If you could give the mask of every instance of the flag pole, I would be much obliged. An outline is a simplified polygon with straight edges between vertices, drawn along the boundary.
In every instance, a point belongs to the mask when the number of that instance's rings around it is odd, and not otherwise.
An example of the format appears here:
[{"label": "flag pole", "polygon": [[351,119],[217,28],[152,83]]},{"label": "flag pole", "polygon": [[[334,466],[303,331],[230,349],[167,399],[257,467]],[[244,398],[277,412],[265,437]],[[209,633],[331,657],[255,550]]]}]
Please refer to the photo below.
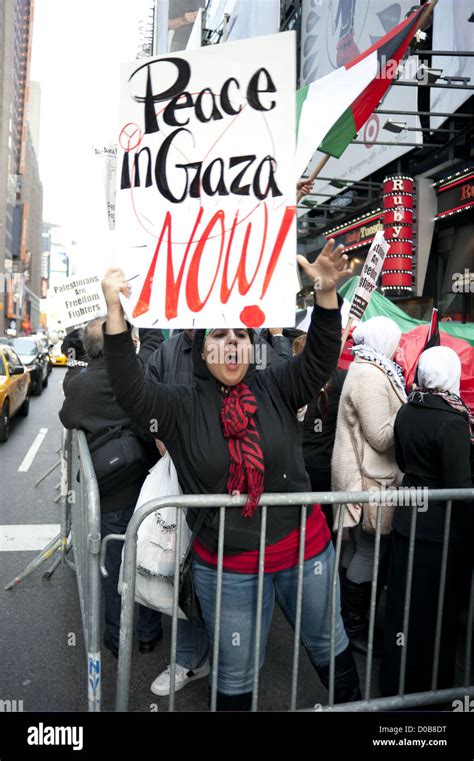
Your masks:
[{"label": "flag pole", "polygon": [[[314,181],[326,164],[331,156],[329,154],[325,154],[323,158],[319,161],[315,168],[305,182],[310,183],[314,182]],[[297,202],[299,202],[303,195],[302,191],[300,189],[297,194]]]},{"label": "flag pole", "polygon": [[421,15],[417,25],[417,31],[421,29],[422,25],[424,25],[427,20],[433,11],[439,0],[430,0],[430,4]]},{"label": "flag pole", "polygon": [[341,339],[341,346],[339,358],[342,354],[350,331],[352,327],[353,321],[353,317],[349,317],[347,322],[343,333]]}]

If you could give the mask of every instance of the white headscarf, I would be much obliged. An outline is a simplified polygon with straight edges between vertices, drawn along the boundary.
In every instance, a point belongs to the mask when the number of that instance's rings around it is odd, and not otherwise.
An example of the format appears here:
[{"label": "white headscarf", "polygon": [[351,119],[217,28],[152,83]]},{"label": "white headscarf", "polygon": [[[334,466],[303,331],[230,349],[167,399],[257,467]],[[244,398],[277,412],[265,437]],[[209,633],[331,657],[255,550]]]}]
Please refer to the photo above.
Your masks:
[{"label": "white headscarf", "polygon": [[369,319],[365,322],[358,325],[352,335],[355,345],[352,351],[354,357],[373,363],[381,367],[397,386],[401,396],[406,400],[405,383],[402,369],[392,359],[401,338],[401,330],[394,321],[386,317],[378,316]]},{"label": "white headscarf", "polygon": [[392,319],[382,316],[377,316],[370,318],[357,326],[352,335],[355,345],[363,344],[375,350],[377,353],[385,355],[388,359],[392,358],[399,344],[402,333],[399,327]]},{"label": "white headscarf", "polygon": [[418,384],[421,388],[430,389],[436,389],[450,392],[459,396],[460,392],[461,366],[461,362],[455,351],[448,347],[442,346],[437,346],[426,350],[421,355],[418,365]]}]

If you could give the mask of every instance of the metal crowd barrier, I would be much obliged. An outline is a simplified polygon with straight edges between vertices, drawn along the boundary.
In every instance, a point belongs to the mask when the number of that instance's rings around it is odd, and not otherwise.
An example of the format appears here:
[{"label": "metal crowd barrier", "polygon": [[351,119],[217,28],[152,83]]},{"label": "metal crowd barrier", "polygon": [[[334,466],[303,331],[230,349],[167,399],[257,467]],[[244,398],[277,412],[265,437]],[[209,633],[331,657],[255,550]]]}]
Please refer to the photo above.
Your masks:
[{"label": "metal crowd barrier", "polygon": [[3,588],[10,591],[16,587],[53,557],[53,563],[43,574],[43,580],[50,580],[56,569],[63,563],[75,570],[74,564],[68,556],[71,549],[69,538],[71,521],[70,510],[70,503],[67,498],[68,492],[67,448],[66,441],[67,433],[63,428],[62,446],[57,453],[61,453],[59,461],[36,481],[35,486],[39,485],[47,476],[60,466],[61,470],[61,479],[56,488],[60,490],[53,502],[59,502],[60,512],[60,532],[54,536],[34,559]]},{"label": "metal crowd barrier", "polygon": [[66,431],[65,446],[67,465],[67,479],[68,489],[66,498],[70,504],[71,528],[75,567],[87,661],[88,699],[89,711],[101,711],[101,663],[100,640],[101,616],[100,606],[101,594],[100,571],[100,501],[97,483],[85,435],[81,430]]},{"label": "metal crowd barrier", "polygon": [[[288,505],[301,506],[300,542],[290,710],[296,711],[302,603],[304,554],[307,506],[315,503],[337,505],[374,502],[378,504],[375,540],[375,549],[369,623],[367,663],[365,686],[361,685],[364,699],[354,702],[334,705],[336,606],[336,593],[342,542],[344,511],[340,509],[332,584],[331,634],[328,704],[320,709],[331,711],[372,711],[402,709],[429,704],[434,704],[474,695],[474,686],[470,685],[470,660],[474,598],[474,577],[471,584],[466,641],[464,686],[446,690],[437,690],[437,678],[447,563],[449,530],[451,522],[452,500],[474,500],[474,489],[425,490],[425,499],[447,501],[441,572],[440,591],[438,604],[431,692],[405,694],[406,646],[402,652],[398,695],[386,698],[371,698],[371,685],[377,586],[379,566],[382,510],[389,498],[391,506],[396,491],[400,505],[417,505],[414,489],[398,489],[385,492],[339,492],[263,494],[258,507],[262,512],[258,575],[256,635],[252,710],[257,711],[259,687],[259,662],[263,591],[264,560],[267,511]],[[216,710],[219,650],[224,542],[226,507],[244,506],[247,496],[233,497],[221,495],[197,495],[156,499],[148,502],[133,515],[125,535],[109,535],[102,543],[102,570],[108,541],[117,540],[125,541],[123,565],[123,584],[116,703],[116,711],[128,711],[131,668],[137,541],[137,531],[145,517],[159,508],[174,506],[180,508],[219,509],[218,561],[216,587],[215,631],[212,659],[211,688],[211,712]],[[168,710],[174,711],[176,659],[179,562],[178,552],[175,564],[170,668],[171,690]],[[412,581],[417,509],[412,510],[403,630],[405,644],[408,645],[409,607]],[[176,547],[180,546],[181,522],[177,521]]]}]

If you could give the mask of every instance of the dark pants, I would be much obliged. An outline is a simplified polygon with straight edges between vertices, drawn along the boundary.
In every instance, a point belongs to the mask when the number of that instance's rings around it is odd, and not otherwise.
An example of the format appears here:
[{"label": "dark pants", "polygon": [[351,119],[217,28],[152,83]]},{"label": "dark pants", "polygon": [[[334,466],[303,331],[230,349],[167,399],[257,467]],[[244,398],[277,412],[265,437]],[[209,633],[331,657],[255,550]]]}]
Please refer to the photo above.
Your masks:
[{"label": "dark pants", "polygon": [[[105,637],[118,647],[119,641],[121,605],[121,597],[117,590],[123,545],[122,541],[112,541],[108,544],[106,556],[106,567],[108,571],[108,578],[102,577],[102,582],[105,600]],[[151,641],[158,635],[162,628],[161,619],[161,613],[146,607],[139,605],[138,610],[137,635],[141,641]],[[101,533],[102,539],[109,534],[124,534],[134,511],[134,507],[130,507],[119,510],[102,513],[101,518]]]},{"label": "dark pants", "polygon": [[[442,551],[442,543],[416,540],[414,555],[413,574],[407,646],[407,660],[405,688],[407,693],[431,690],[431,686]],[[400,665],[403,648],[403,618],[408,557],[409,539],[394,530],[392,534],[392,554],[389,573],[384,636],[384,648],[381,666],[381,689],[384,696],[398,695]],[[454,687],[456,649],[460,614],[467,601],[471,578],[471,571],[467,547],[457,543],[451,543],[449,547],[442,626],[437,689]],[[472,537],[467,537],[467,541],[471,541]]]},{"label": "dark pants", "polygon": [[[327,491],[331,491],[331,467],[305,465],[306,470],[310,478],[311,484],[311,490],[316,492]],[[321,508],[325,516],[329,528],[332,533],[333,527],[333,514],[331,505],[321,505]]]}]

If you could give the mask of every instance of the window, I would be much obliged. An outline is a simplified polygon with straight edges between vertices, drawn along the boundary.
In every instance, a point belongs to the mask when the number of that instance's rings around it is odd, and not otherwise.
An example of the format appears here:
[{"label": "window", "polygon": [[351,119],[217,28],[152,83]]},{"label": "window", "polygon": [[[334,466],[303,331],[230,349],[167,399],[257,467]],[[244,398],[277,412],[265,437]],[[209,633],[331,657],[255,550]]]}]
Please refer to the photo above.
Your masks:
[{"label": "window", "polygon": [[9,372],[11,374],[13,370],[16,366],[21,365],[21,363],[15,352],[10,349],[6,349],[4,355]]}]

